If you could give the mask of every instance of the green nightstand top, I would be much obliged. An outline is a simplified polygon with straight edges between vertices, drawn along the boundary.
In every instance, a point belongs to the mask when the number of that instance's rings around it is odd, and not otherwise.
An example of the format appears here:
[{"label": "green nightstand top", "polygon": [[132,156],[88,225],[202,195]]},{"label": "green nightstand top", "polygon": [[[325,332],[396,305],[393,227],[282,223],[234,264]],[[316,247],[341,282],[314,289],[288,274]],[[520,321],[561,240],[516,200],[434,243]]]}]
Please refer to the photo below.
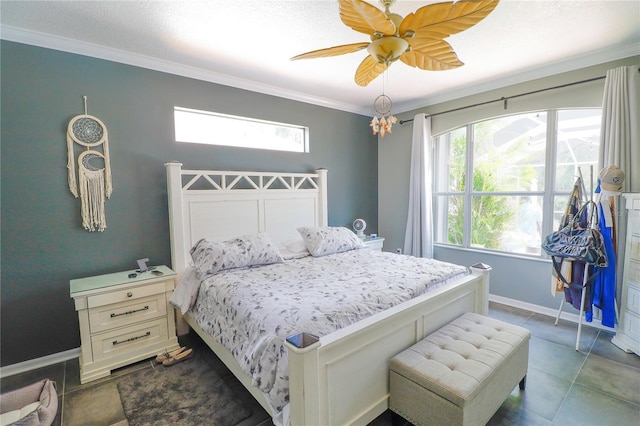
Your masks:
[{"label": "green nightstand top", "polygon": [[[115,285],[128,284],[156,278],[160,279],[166,277],[173,277],[177,274],[169,268],[163,265],[155,267],[156,269],[164,274],[162,275],[154,275],[149,271],[137,274],[135,270],[132,270],[109,274],[76,279],[70,281],[70,293],[72,296],[77,293],[103,288]],[[128,275],[134,273],[138,275],[134,278],[129,278]]]},{"label": "green nightstand top", "polygon": [[384,241],[384,237],[377,236],[376,238],[373,238],[369,235],[365,235],[365,236],[362,240],[364,241],[362,242],[379,241]]}]

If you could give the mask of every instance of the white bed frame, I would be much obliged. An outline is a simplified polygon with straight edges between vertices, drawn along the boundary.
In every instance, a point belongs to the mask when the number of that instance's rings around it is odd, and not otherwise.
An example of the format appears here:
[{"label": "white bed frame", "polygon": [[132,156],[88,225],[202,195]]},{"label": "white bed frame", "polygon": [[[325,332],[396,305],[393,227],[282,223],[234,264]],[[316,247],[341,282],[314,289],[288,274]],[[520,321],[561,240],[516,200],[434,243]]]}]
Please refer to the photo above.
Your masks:
[{"label": "white bed frame", "polygon": [[[479,264],[471,267],[472,274],[434,291],[322,337],[319,341],[303,348],[286,343],[289,359],[290,425],[340,425],[369,423],[388,408],[389,386],[389,361],[395,355],[465,312],[487,313],[490,267]],[[267,232],[275,242],[299,237],[296,228],[302,226],[324,226],[328,225],[327,204],[327,170],[320,169],[313,173],[280,173],[182,170],[182,163],[166,163],[168,191],[172,264],[179,278],[189,263],[189,248],[202,237],[220,241],[244,234]],[[203,339],[267,411],[272,412],[263,394],[251,385],[251,378],[243,373],[231,353],[200,328],[187,314],[184,319]]]}]

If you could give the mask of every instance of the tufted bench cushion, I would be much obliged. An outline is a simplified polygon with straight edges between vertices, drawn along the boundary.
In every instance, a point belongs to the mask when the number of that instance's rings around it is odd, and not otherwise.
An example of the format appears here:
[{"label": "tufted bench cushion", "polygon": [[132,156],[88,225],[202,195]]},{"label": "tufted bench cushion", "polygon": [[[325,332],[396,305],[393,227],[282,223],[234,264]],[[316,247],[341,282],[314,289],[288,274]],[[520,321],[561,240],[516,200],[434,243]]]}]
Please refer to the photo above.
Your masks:
[{"label": "tufted bench cushion", "polygon": [[528,366],[528,343],[531,335],[527,329],[473,313],[466,313],[391,359],[390,386],[391,390],[390,409],[417,425],[445,424],[474,425],[485,425],[519,382],[522,390]]}]

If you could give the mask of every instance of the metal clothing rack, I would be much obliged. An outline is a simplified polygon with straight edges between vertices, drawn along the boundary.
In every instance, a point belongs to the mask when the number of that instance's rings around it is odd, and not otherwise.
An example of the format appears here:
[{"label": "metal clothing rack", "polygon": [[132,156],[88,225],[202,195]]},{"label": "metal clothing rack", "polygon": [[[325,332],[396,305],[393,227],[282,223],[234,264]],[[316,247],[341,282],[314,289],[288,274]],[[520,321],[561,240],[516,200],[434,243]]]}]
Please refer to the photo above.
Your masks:
[{"label": "metal clothing rack", "polygon": [[[585,264],[585,269],[583,275],[583,279],[581,295],[581,300],[579,312],[578,325],[575,348],[576,351],[579,351],[579,346],[583,322],[586,294],[586,292],[591,284],[588,282],[589,278],[589,269],[593,267],[593,265]],[[593,186],[593,166],[590,166],[590,190],[587,202],[593,201],[593,195],[594,191]],[[565,297],[562,298],[555,321],[554,325],[557,326],[562,310],[565,301]],[[594,214],[598,214],[597,208],[598,209],[601,203],[602,191],[599,191],[595,205],[596,210]],[[615,312],[615,322],[618,323],[618,314],[617,301],[614,302]],[[588,227],[593,229],[592,213],[589,220]],[[579,174],[584,186],[584,181],[580,167],[578,169]],[[584,189],[583,194],[587,192]]]}]

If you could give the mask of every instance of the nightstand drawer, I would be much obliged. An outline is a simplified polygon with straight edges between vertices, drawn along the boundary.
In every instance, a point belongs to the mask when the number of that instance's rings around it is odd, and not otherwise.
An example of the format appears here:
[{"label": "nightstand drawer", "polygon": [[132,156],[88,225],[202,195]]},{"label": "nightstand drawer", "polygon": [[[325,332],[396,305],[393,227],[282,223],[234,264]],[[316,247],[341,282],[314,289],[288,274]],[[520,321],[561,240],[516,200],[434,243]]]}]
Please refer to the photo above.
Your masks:
[{"label": "nightstand drawer", "polygon": [[630,311],[640,315],[640,289],[631,283],[629,283],[627,289],[626,308]]},{"label": "nightstand drawer", "polygon": [[93,360],[95,362],[103,359],[112,357],[125,352],[133,351],[141,347],[168,340],[167,322],[165,317],[159,319],[135,325],[96,335],[91,336]]},{"label": "nightstand drawer", "polygon": [[631,248],[627,254],[630,260],[634,260],[640,262],[640,234],[632,233],[629,237],[628,247]]},{"label": "nightstand drawer", "polygon": [[91,333],[102,332],[120,326],[127,325],[152,319],[161,316],[165,316],[167,311],[167,303],[165,293],[163,292],[147,297],[137,298],[123,302],[109,305],[103,305],[89,309],[89,320]]},{"label": "nightstand drawer", "polygon": [[636,316],[632,313],[626,312],[624,316],[623,323],[622,325],[624,334],[635,341],[640,342],[640,317]]},{"label": "nightstand drawer", "polygon": [[166,287],[164,282],[154,284],[124,289],[87,297],[88,308],[92,308],[100,306],[107,305],[149,296],[165,292]]},{"label": "nightstand drawer", "polygon": [[625,274],[625,279],[628,280],[635,281],[640,283],[640,261],[635,261],[631,259],[628,260],[627,270]]}]

